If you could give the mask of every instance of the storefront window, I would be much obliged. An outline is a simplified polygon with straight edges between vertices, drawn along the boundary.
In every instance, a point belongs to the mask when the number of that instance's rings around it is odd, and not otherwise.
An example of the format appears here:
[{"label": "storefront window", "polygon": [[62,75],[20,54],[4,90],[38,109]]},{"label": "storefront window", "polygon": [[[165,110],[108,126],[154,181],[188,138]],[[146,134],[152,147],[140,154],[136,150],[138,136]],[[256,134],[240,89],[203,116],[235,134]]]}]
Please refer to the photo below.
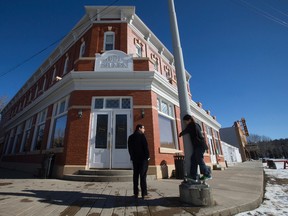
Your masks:
[{"label": "storefront window", "polygon": [[45,125],[43,124],[44,125],[40,125],[37,130],[37,134],[35,144],[33,149],[31,150],[40,150],[41,148],[41,146],[43,142],[44,133]]},{"label": "storefront window", "polygon": [[45,125],[47,111],[46,109],[39,113],[38,114],[37,121],[37,125],[36,130],[34,134],[34,140],[33,144],[31,148],[31,151],[36,150],[40,150],[43,142],[44,133]]},{"label": "storefront window", "polygon": [[52,126],[50,130],[50,134],[49,144],[47,148],[59,148],[64,146],[65,131],[66,129],[67,119],[68,101],[69,97],[66,97],[54,104],[54,112],[53,110],[54,115],[52,119]]},{"label": "storefront window", "polygon": [[171,148],[175,149],[176,148],[174,134],[175,134],[174,127],[173,122],[174,124],[174,120],[171,119],[166,117],[159,114],[158,117],[159,121],[160,139],[160,146],[163,147],[167,148]]},{"label": "storefront window", "polygon": [[64,143],[65,131],[67,119],[67,115],[65,115],[60,117],[55,120],[55,124],[53,128],[52,143],[52,147],[63,147]]}]

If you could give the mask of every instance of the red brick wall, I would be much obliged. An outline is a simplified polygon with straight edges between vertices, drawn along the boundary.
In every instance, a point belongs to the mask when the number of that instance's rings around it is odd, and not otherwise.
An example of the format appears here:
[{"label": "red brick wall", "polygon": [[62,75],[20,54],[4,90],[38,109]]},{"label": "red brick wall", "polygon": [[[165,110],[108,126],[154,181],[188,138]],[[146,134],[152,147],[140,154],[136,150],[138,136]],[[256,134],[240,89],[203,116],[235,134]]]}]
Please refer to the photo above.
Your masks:
[{"label": "red brick wall", "polygon": [[[134,105],[138,106],[151,104],[151,91],[128,91],[123,90],[123,91],[73,91],[70,97],[70,102],[69,106],[72,107],[68,113],[68,118],[67,127],[66,131],[68,131],[67,137],[67,141],[65,147],[65,153],[66,155],[65,164],[70,165],[85,165],[88,157],[88,151],[89,133],[91,108],[82,109],[83,111],[83,115],[81,119],[78,118],[78,108],[73,108],[75,106],[87,106],[91,107],[92,97],[99,96],[107,97],[108,96],[132,96]],[[145,110],[145,116],[143,119],[141,115],[142,108],[135,108],[133,111],[134,127],[139,123],[146,125],[150,125],[151,120],[152,116],[151,108]],[[152,128],[148,127],[146,130],[146,135],[149,145],[149,147],[153,145],[153,137]]]}]

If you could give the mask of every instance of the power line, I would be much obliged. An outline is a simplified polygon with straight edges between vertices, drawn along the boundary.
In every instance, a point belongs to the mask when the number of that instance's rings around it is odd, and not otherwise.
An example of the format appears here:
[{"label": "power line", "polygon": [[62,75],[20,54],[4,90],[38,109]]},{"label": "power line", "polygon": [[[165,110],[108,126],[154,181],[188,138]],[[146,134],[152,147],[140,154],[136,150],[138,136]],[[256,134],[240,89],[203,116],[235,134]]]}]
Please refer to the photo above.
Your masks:
[{"label": "power line", "polygon": [[[28,58],[22,61],[7,71],[0,74],[0,78],[15,70],[21,66],[28,62],[48,49],[56,44],[63,39],[66,35],[61,37],[46,47],[34,54]],[[95,14],[91,19],[95,19],[94,18],[102,13],[115,4],[120,0],[115,0],[107,6],[101,11],[100,12]],[[75,29],[71,29],[74,31],[80,28],[84,25],[88,23],[86,22],[84,22],[76,28]],[[109,13],[109,11],[108,11],[108,13],[103,14],[105,15]]]},{"label": "power line", "polygon": [[[240,2],[239,3],[243,6],[250,9],[260,15],[281,25],[285,27],[288,27],[288,23],[285,21],[273,15],[272,15],[264,10],[259,8],[252,4],[247,2],[244,0],[240,0]],[[276,10],[278,9],[273,9]],[[242,4],[241,3],[242,1]]]}]

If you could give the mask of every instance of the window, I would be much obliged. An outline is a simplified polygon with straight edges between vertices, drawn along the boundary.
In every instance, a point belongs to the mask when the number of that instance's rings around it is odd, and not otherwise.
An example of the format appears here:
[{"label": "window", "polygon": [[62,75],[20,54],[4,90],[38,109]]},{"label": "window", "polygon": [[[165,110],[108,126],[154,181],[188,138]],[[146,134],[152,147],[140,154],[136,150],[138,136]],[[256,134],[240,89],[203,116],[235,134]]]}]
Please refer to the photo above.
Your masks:
[{"label": "window", "polygon": [[158,71],[158,67],[159,63],[158,65],[158,59],[156,59],[154,63],[154,70],[157,71]]},{"label": "window", "polygon": [[54,81],[56,76],[56,67],[54,66],[52,77],[51,82],[52,85]]},{"label": "window", "polygon": [[167,103],[162,101],[161,104],[161,112],[162,112],[168,115],[168,107]]},{"label": "window", "polygon": [[64,67],[63,71],[63,75],[67,73],[68,71],[69,57],[70,56],[66,56]]},{"label": "window", "polygon": [[109,108],[107,109],[112,108],[120,108],[120,99],[107,99],[106,102],[106,108]]},{"label": "window", "polygon": [[157,100],[158,118],[159,122],[160,140],[160,147],[165,148],[178,149],[178,145],[176,137],[177,137],[176,129],[176,125],[174,115],[174,106],[171,104],[159,98]]},{"label": "window", "polygon": [[104,101],[104,99],[102,98],[98,99],[100,98],[96,99],[95,100],[95,104],[94,108],[97,109],[103,109]]},{"label": "window", "polygon": [[131,109],[132,105],[131,100],[131,98],[96,98],[94,101],[94,109]]},{"label": "window", "polygon": [[174,134],[175,136],[174,125],[174,120],[166,117],[159,114],[158,117],[159,121],[160,139],[160,146],[163,147],[167,148],[171,148],[175,149],[176,148],[175,139]]},{"label": "window", "polygon": [[138,57],[142,57],[142,46],[137,44],[136,45],[136,54]]},{"label": "window", "polygon": [[12,151],[12,149],[15,137],[15,132],[16,132],[15,128],[13,129],[12,130],[10,134],[9,141],[7,143],[6,154],[10,154]]},{"label": "window", "polygon": [[69,97],[67,97],[63,99],[54,104],[54,109],[52,119],[52,124],[50,136],[51,136],[48,148],[56,148],[63,147],[64,145],[65,133],[67,121],[68,101]]},{"label": "window", "polygon": [[46,83],[46,75],[43,82],[42,91],[44,92],[45,91]]},{"label": "window", "polygon": [[60,117],[55,119],[55,123],[53,131],[52,140],[52,147],[63,147],[64,145],[65,129],[66,129],[67,115],[64,115]]},{"label": "window", "polygon": [[25,96],[23,104],[23,109],[26,105],[26,97],[28,96]]},{"label": "window", "polygon": [[35,92],[34,99],[37,97],[38,93],[38,84],[36,84],[36,88]]},{"label": "window", "polygon": [[216,148],[217,155],[218,154],[222,155],[222,153],[220,143],[218,139],[215,139],[216,145],[217,150]]},{"label": "window", "polygon": [[38,150],[40,150],[43,143],[44,134],[46,118],[47,113],[47,109],[46,109],[39,113],[38,112],[37,118],[37,122],[36,129],[34,133],[34,141],[32,146],[31,147],[31,151]]},{"label": "window", "polygon": [[57,114],[59,114],[63,113],[66,109],[66,101],[64,100],[65,101],[61,101],[60,104],[59,109],[59,113]]},{"label": "window", "polygon": [[31,132],[32,122],[32,118],[31,118],[27,120],[25,124],[24,134],[21,145],[20,150],[20,152],[28,151],[29,146],[30,144]]},{"label": "window", "polygon": [[[7,154],[8,144],[9,139],[10,135],[9,137],[9,133],[10,132],[6,133],[4,143],[4,151],[2,151],[6,154]],[[5,148],[6,148],[6,149],[5,150]]]},{"label": "window", "polygon": [[29,98],[28,102],[31,102],[32,97],[32,93],[30,89]]},{"label": "window", "polygon": [[21,124],[17,127],[16,137],[15,137],[16,139],[13,145],[12,152],[12,154],[15,154],[17,149],[19,152],[19,146],[20,148],[21,141],[23,134],[23,128],[24,124],[23,123]]},{"label": "window", "polygon": [[115,33],[110,31],[106,32],[104,34],[104,51],[113,50],[114,50],[115,37]]},{"label": "window", "polygon": [[83,57],[85,53],[86,45],[85,46],[85,41],[83,41],[80,47],[80,50],[79,57]]},{"label": "window", "polygon": [[122,109],[130,109],[131,107],[131,102],[130,98],[123,98],[122,101]]},{"label": "window", "polygon": [[215,141],[216,146],[216,150],[217,154],[218,154],[222,155],[223,153],[222,154],[222,149],[220,145],[220,142],[218,138],[218,132],[217,131],[213,129],[213,133]]}]

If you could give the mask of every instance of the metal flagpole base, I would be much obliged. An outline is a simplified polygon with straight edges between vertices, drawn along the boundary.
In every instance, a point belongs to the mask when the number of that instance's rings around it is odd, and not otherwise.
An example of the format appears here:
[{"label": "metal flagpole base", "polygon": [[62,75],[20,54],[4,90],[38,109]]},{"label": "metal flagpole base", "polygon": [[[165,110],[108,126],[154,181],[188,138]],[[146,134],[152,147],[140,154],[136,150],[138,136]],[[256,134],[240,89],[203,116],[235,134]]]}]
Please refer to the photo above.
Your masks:
[{"label": "metal flagpole base", "polygon": [[179,186],[180,198],[181,201],[187,203],[191,204],[195,206],[213,206],[212,190],[210,186],[208,184],[199,182],[192,183],[183,181]]}]

